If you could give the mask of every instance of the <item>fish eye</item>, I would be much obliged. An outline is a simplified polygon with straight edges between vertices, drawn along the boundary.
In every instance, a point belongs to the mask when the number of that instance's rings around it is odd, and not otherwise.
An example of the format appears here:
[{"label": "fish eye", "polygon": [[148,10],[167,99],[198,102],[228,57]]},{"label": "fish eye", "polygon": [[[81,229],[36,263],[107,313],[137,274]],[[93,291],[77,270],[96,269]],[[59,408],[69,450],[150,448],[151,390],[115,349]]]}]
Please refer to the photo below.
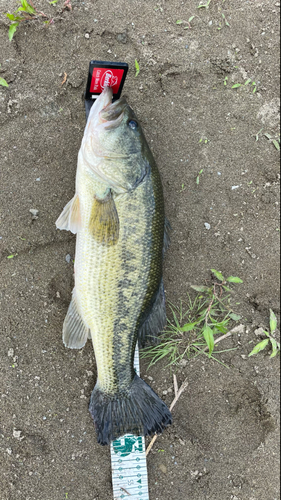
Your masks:
[{"label": "fish eye", "polygon": [[138,128],[138,124],[136,120],[129,120],[128,122],[128,126],[133,130],[134,130]]}]

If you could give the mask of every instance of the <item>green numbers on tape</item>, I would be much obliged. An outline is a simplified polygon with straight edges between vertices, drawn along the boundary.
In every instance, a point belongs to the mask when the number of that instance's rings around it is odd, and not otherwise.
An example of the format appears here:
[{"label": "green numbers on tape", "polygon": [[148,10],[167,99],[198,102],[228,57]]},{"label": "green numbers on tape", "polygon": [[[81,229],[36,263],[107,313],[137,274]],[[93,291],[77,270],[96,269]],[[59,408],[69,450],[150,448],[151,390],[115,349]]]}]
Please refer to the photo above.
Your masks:
[{"label": "green numbers on tape", "polygon": [[135,436],[129,437],[125,436],[124,438],[121,438],[113,442],[113,449],[116,454],[121,454],[119,455],[123,458],[129,456],[132,452],[136,452],[137,451],[142,453],[144,451],[143,448],[143,444],[142,437],[133,437]]}]

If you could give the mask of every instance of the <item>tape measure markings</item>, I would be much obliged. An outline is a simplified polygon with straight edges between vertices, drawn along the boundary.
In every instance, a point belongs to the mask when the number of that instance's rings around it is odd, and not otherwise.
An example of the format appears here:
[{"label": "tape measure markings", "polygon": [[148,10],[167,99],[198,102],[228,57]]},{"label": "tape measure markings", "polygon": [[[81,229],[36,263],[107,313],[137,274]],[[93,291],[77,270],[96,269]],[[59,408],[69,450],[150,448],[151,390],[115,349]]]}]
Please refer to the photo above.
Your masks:
[{"label": "tape measure markings", "polygon": [[[122,500],[130,497],[130,500],[149,500],[148,484],[147,467],[145,449],[145,440],[143,436],[135,436],[131,434],[122,437],[114,441],[111,445],[112,478],[113,486],[114,500]],[[137,346],[135,353],[134,364],[137,374],[140,374],[139,352]]]}]

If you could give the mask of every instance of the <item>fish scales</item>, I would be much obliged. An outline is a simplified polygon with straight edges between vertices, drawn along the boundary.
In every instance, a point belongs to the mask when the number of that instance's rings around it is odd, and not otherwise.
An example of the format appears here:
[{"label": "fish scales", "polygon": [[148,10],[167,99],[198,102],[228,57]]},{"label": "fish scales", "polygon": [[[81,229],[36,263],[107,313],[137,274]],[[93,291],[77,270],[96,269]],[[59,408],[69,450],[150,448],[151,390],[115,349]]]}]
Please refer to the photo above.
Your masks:
[{"label": "fish scales", "polygon": [[[125,433],[150,434],[161,431],[171,423],[171,416],[166,406],[145,382],[135,375],[133,364],[136,343],[142,329],[151,330],[151,336],[156,336],[166,320],[162,274],[162,266],[165,218],[162,185],[157,167],[142,133],[134,130],[138,125],[135,115],[124,100],[110,105],[110,92],[107,88],[94,106],[92,121],[87,125],[79,154],[76,181],[76,193],[72,203],[67,205],[57,223],[58,228],[72,230],[77,233],[75,261],[75,287],[72,300],[64,325],[64,342],[69,347],[78,348],[83,346],[90,331],[93,343],[98,373],[98,379],[91,398],[90,411],[95,423],[100,444],[105,444]],[[78,325],[75,330],[75,318]],[[133,129],[133,133],[126,128]]]}]

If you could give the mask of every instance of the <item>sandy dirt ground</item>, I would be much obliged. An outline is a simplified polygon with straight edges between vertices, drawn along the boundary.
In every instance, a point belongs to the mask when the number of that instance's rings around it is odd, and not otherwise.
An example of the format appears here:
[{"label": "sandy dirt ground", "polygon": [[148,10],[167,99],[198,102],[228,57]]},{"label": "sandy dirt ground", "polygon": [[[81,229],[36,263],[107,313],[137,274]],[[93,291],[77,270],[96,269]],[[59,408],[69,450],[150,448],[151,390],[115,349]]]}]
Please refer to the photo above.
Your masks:
[{"label": "sandy dirt ground", "polygon": [[[64,0],[52,7],[47,0],[32,0],[54,22],[48,26],[41,19],[21,24],[12,42],[8,42],[8,20],[3,13],[16,7],[16,0],[0,1],[0,76],[9,82],[9,88],[0,87],[0,263],[1,267],[0,288],[0,500],[112,500],[112,491],[109,449],[98,446],[88,407],[88,401],[95,382],[96,372],[93,350],[89,342],[81,352],[68,351],[61,342],[62,323],[71,297],[75,238],[71,233],[56,231],[55,220],[74,193],[77,155],[85,124],[83,97],[90,59],[126,61],[131,65],[124,91],[141,122],[158,164],[163,181],[167,213],[173,229],[172,240],[165,262],[165,286],[168,300],[177,305],[194,284],[200,285],[210,278],[210,267],[241,278],[245,283],[235,287],[234,301],[246,328],[243,335],[225,340],[223,348],[239,348],[219,356],[229,369],[202,356],[190,361],[177,372],[179,383],[187,379],[190,384],[174,410],[174,424],[157,442],[148,459],[148,468],[151,500],[279,500],[279,358],[270,359],[268,350],[250,359],[248,355],[257,339],[255,329],[268,326],[270,307],[279,316],[278,274],[279,268],[279,152],[263,133],[279,137],[279,25],[280,3],[275,0],[211,0],[209,8],[198,9],[199,0],[114,0],[71,0],[72,10],[63,10]],[[147,364],[142,362],[142,375],[152,377],[152,386],[161,395],[172,386],[172,372],[162,363],[146,372]],[[251,84],[232,90],[234,83],[245,83],[250,77],[256,84],[257,92]],[[140,74],[135,78],[135,58],[140,64]],[[170,403],[174,395],[169,391],[163,398]],[[32,217],[31,209],[38,210],[38,218]],[[202,168],[200,183],[196,184],[197,175]],[[257,142],[255,136],[262,129]]]}]

